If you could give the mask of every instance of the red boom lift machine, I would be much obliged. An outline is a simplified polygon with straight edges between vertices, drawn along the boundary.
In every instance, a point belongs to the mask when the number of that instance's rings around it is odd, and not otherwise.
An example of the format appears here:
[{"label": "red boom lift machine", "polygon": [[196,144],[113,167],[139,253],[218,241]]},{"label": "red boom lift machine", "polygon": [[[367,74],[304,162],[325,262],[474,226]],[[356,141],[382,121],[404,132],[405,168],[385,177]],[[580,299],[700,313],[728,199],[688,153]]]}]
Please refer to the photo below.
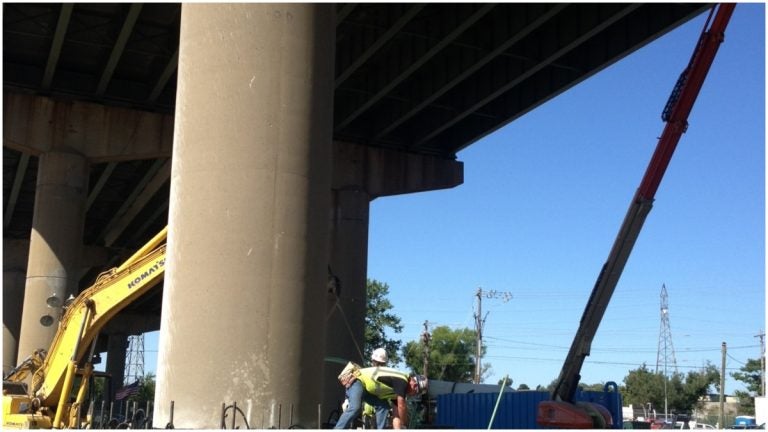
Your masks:
[{"label": "red boom lift machine", "polygon": [[600,272],[582,316],[579,327],[566,358],[550,400],[542,402],[538,405],[537,422],[541,426],[555,428],[585,429],[612,427],[612,419],[608,409],[600,404],[574,401],[580,378],[580,371],[586,356],[590,354],[591,344],[632,249],[650,210],[657,190],[679,140],[688,127],[687,119],[713,61],[719,46],[724,39],[724,32],[736,4],[721,4],[713,6],[689,63],[679,78],[661,116],[666,125],[638,190],[632,200],[627,213],[607,259]]}]

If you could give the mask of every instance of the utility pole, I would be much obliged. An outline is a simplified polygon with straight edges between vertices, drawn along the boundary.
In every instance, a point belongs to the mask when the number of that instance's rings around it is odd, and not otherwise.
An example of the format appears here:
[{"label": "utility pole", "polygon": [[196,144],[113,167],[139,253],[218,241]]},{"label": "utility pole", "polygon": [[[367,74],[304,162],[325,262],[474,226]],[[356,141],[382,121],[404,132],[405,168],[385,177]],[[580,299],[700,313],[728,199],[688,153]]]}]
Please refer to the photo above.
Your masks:
[{"label": "utility pole", "polygon": [[761,396],[766,396],[766,385],[765,362],[765,332],[761,329],[759,334],[754,337],[759,337],[760,343],[760,351],[761,371],[760,369],[761,377]]},{"label": "utility pole", "polygon": [[719,416],[719,425],[718,425],[720,429],[725,429],[725,424],[724,426],[725,418],[724,414],[725,392],[725,381],[726,359],[726,355],[727,351],[726,342],[722,342],[722,361],[720,379],[720,396],[719,407],[720,411]]},{"label": "utility pole", "polygon": [[[423,373],[424,376],[428,377],[429,358],[430,348],[431,336],[428,329],[428,321],[425,320],[424,325],[424,330],[422,334],[422,341],[424,345]],[[429,396],[428,394],[424,394],[423,398],[425,405],[424,417],[424,421],[426,424],[430,424],[430,414],[431,410]]]},{"label": "utility pole", "polygon": [[482,288],[478,288],[476,293],[477,301],[477,313],[475,314],[476,340],[476,359],[474,383],[476,384],[480,384],[482,371],[481,363],[482,351],[482,337],[484,324],[488,313],[484,316],[482,314],[482,298],[485,297],[491,299],[500,299],[504,302],[508,301],[512,298],[512,294],[508,292],[501,292],[493,290],[489,291],[483,291]]},{"label": "utility pole", "polygon": [[424,330],[422,334],[422,341],[424,345],[423,371],[423,376],[429,376],[428,373],[429,360],[430,348],[431,336],[428,329],[428,321],[425,320],[424,324]]}]

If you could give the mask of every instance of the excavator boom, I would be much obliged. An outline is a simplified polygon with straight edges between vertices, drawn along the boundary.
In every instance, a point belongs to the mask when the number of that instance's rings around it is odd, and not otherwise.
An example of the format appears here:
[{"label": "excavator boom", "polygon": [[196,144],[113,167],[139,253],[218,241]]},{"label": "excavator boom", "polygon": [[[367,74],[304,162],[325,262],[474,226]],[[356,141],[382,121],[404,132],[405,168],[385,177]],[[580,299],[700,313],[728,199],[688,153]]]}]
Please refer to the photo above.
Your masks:
[{"label": "excavator boom", "polygon": [[[100,275],[94,285],[83,291],[67,307],[47,354],[42,350],[37,351],[4,378],[4,388],[23,381],[31,372],[32,384],[26,396],[4,394],[3,426],[27,428],[47,426],[57,428],[66,426],[79,427],[79,417],[72,414],[82,404],[88,377],[92,371],[91,358],[99,332],[114,316],[163,280],[165,267],[167,226],[123,264]],[[79,374],[83,376],[74,401],[70,402],[74,377]]]},{"label": "excavator boom", "polygon": [[[720,44],[724,38],[724,32],[736,4],[722,4],[713,7],[687,68],[681,75],[662,116],[663,120],[667,122],[641,183],[633,198],[607,259],[600,272],[584,311],[578,329],[563,365],[550,401],[540,402],[537,419],[540,425],[549,427],[578,428],[610,427],[610,420],[599,406],[574,406],[575,396],[581,376],[580,372],[585,359],[590,354],[591,344],[631,252],[654,201],[654,197],[680,138],[687,128],[687,120]],[[716,8],[717,12],[711,27],[707,27]]]}]

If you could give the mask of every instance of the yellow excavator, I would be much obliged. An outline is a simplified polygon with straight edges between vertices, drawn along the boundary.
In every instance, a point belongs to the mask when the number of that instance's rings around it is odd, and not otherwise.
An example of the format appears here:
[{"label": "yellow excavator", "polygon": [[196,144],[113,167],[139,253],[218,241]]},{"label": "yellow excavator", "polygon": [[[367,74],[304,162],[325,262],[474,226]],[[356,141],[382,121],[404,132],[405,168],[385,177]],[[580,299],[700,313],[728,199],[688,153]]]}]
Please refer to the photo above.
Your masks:
[{"label": "yellow excavator", "polygon": [[92,426],[88,415],[83,415],[82,411],[93,369],[93,358],[98,334],[105,324],[119,312],[163,281],[165,267],[167,226],[119,267],[113,268],[99,275],[94,285],[81,292],[66,308],[49,350],[37,350],[4,377],[3,388],[3,429],[72,428],[88,428]]}]

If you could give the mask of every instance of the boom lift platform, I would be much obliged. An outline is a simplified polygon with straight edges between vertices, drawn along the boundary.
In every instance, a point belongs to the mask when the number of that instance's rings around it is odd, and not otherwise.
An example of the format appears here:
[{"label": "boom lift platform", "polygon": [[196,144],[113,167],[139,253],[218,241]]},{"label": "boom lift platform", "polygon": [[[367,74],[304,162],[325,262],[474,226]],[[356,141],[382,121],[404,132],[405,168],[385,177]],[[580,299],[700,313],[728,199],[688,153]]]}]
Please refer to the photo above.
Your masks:
[{"label": "boom lift platform", "polygon": [[[682,73],[663,111],[662,119],[666,124],[640,185],[631,202],[627,213],[607,259],[600,272],[584,311],[577,331],[552,394],[552,400],[541,402],[538,407],[537,422],[540,426],[562,428],[611,428],[613,421],[607,409],[599,404],[575,403],[575,396],[580,379],[580,373],[584,360],[590,353],[591,344],[626,263],[652,205],[657,190],[678,142],[688,126],[687,119],[724,36],[725,30],[735,7],[731,2],[713,6],[687,68]],[[717,11],[711,26],[707,28],[716,9]]]},{"label": "boom lift platform", "polygon": [[[66,309],[50,347],[47,351],[37,350],[4,377],[3,388],[3,429],[15,428],[26,429],[51,428],[87,428],[91,426],[87,416],[83,416],[81,412],[93,371],[92,361],[99,332],[118,312],[139,298],[163,280],[165,267],[167,226],[122,265],[101,274],[93,285],[78,295]],[[31,374],[31,386],[27,387],[26,381]]]}]

